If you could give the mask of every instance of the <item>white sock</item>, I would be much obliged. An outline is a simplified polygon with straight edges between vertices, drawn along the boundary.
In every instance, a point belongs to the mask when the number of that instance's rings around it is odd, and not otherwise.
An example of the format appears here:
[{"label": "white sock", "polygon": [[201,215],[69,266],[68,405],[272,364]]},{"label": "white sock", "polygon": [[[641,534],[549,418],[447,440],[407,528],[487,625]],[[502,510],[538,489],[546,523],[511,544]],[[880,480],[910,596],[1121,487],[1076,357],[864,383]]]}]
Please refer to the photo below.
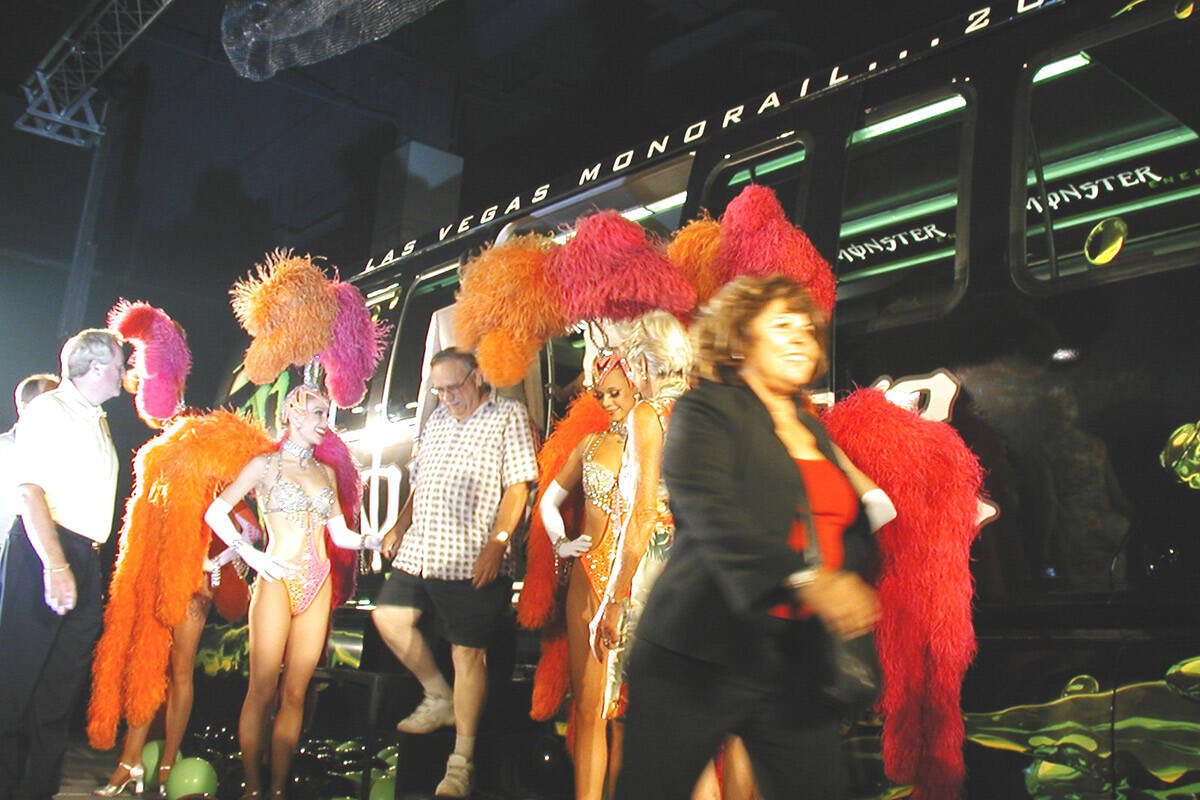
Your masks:
[{"label": "white sock", "polygon": [[472,760],[476,736],[468,736],[461,734],[456,734],[454,753],[462,756],[469,761]]},{"label": "white sock", "polygon": [[440,672],[435,672],[432,677],[420,681],[426,694],[435,696],[441,698],[452,698],[453,691]]}]

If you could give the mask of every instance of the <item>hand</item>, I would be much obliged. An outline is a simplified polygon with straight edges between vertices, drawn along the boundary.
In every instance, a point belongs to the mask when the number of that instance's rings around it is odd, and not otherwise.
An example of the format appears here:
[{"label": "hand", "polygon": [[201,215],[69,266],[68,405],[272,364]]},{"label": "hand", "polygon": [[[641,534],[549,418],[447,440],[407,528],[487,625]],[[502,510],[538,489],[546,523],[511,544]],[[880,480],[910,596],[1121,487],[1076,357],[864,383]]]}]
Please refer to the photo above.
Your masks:
[{"label": "hand", "polygon": [[560,558],[569,558],[576,557],[590,551],[592,544],[592,540],[590,536],[585,534],[573,539],[562,538],[554,547],[556,555]]},{"label": "hand", "polygon": [[44,587],[44,596],[47,606],[57,614],[61,616],[74,609],[77,599],[77,589],[72,570],[69,567],[63,571],[43,573]]},{"label": "hand", "polygon": [[402,537],[402,533],[396,528],[394,528],[383,536],[380,551],[383,557],[389,561],[393,560],[396,556]]},{"label": "hand", "polygon": [[621,643],[623,636],[622,626],[623,606],[610,595],[606,594],[602,599],[598,611],[589,625],[589,640],[592,652],[596,659],[604,664],[608,651]]},{"label": "hand", "polygon": [[831,633],[843,639],[852,639],[870,631],[878,620],[879,614],[875,591],[855,573],[839,570],[821,573],[809,584],[796,590],[800,602],[811,606],[818,617]]},{"label": "hand", "polygon": [[362,549],[365,550],[379,551],[385,538],[375,534],[371,535],[364,535],[362,539]]},{"label": "hand", "polygon": [[275,557],[251,547],[246,546],[237,548],[239,557],[264,580],[271,582],[285,578],[295,572],[296,567]]},{"label": "hand", "polygon": [[473,567],[473,586],[477,589],[481,588],[496,578],[499,572],[505,551],[508,543],[490,539],[477,558]]}]

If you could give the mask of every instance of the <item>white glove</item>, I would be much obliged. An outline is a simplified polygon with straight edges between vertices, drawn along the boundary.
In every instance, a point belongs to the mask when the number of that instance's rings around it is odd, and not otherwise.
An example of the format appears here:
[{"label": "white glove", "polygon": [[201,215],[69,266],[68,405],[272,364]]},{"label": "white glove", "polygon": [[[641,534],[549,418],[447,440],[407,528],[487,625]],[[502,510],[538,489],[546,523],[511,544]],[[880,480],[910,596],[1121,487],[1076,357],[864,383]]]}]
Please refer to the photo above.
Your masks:
[{"label": "white glove", "polygon": [[868,491],[860,498],[872,532],[876,532],[897,517],[896,508],[886,493],[882,489],[876,488]]},{"label": "white glove", "polygon": [[326,520],[326,525],[333,543],[339,548],[351,550],[380,550],[382,546],[382,536],[376,535],[366,535],[355,533],[349,529],[342,515],[338,514]]},{"label": "white glove", "polygon": [[217,496],[205,512],[204,520],[221,539],[252,569],[268,582],[284,578],[294,571],[295,567],[272,556],[257,550],[243,538],[229,517],[232,508],[228,502]]},{"label": "white glove", "polygon": [[539,504],[539,512],[545,529],[558,558],[572,558],[591,550],[592,542],[590,536],[584,535],[572,540],[566,536],[565,525],[559,508],[569,494],[555,479],[546,489]]}]

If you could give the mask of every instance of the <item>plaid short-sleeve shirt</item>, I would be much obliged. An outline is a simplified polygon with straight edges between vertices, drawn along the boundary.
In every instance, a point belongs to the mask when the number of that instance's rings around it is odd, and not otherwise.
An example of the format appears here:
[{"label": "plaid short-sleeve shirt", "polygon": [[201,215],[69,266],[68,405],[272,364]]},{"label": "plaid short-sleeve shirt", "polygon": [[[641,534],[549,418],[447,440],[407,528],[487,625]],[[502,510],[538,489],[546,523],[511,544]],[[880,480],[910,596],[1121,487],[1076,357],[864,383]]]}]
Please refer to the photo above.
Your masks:
[{"label": "plaid short-sleeve shirt", "polygon": [[504,489],[516,483],[537,480],[536,456],[528,414],[522,404],[493,394],[462,422],[454,419],[444,407],[438,406],[425,425],[411,475],[414,495],[412,524],[403,537],[393,566],[414,575],[447,580],[471,579],[474,563],[489,538]]}]

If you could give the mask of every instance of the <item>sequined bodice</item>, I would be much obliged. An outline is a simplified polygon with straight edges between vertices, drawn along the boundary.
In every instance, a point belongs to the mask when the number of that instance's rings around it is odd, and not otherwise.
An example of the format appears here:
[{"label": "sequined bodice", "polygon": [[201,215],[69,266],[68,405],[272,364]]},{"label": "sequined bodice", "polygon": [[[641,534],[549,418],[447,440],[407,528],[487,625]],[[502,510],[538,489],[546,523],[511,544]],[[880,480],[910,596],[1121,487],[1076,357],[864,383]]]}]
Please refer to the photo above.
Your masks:
[{"label": "sequined bodice", "polygon": [[274,464],[275,478],[265,493],[264,512],[269,513],[283,513],[300,528],[308,529],[311,523],[323,524],[333,513],[335,493],[332,487],[328,485],[314,495],[310,495],[300,484],[283,476],[278,454],[276,454]]},{"label": "sequined bodice", "polygon": [[595,436],[584,452],[582,470],[582,486],[584,494],[588,501],[611,517],[616,511],[614,500],[618,495],[614,490],[617,484],[617,473],[594,460],[594,453],[603,439],[604,433]]}]

